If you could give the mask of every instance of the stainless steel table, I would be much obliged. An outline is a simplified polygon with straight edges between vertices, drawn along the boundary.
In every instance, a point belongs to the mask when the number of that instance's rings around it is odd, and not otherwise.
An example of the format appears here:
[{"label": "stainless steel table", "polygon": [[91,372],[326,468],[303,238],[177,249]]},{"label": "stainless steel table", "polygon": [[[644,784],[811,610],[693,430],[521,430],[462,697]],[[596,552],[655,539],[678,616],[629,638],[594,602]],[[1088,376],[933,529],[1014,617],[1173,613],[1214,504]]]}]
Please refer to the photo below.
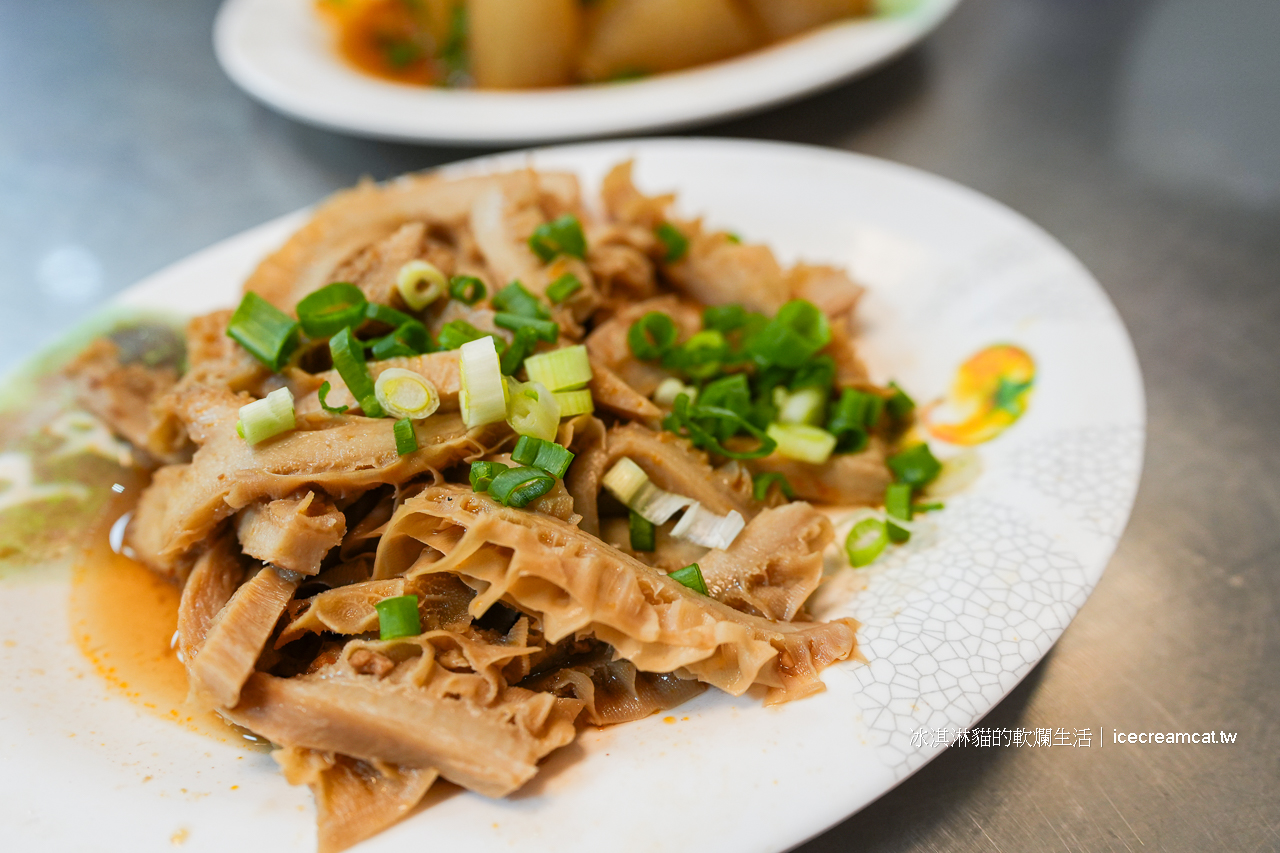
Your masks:
[{"label": "stainless steel table", "polygon": [[[801,848],[806,853],[841,851],[1280,850],[1280,208],[1280,2],[1273,0],[968,0],[928,44],[864,79],[794,105],[700,131],[816,143],[883,156],[943,174],[993,196],[1040,223],[1076,252],[1104,284],[1134,335],[1146,379],[1150,419],[1146,472],[1129,529],[1099,587],[1050,655],[983,723],[1002,728],[1098,726],[1109,736],[1077,749],[953,748],[875,804]],[[114,291],[200,247],[323,196],[365,174],[384,177],[478,153],[367,142],[303,127],[260,108],[232,87],[215,65],[209,41],[216,0],[63,0],[41,3],[0,1],[0,274],[5,322],[0,361],[4,368],[88,314]],[[1238,733],[1234,745],[1110,744],[1110,731],[1224,731]]]}]

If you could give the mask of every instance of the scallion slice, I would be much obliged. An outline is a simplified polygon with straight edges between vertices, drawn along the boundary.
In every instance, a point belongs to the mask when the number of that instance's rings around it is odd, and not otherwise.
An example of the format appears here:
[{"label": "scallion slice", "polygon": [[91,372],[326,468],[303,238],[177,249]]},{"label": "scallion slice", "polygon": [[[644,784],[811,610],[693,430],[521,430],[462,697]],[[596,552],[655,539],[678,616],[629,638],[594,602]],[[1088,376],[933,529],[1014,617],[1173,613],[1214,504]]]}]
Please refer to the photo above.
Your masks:
[{"label": "scallion slice", "polygon": [[388,368],[381,373],[375,383],[375,394],[386,415],[397,418],[424,419],[435,413],[440,405],[439,393],[434,384],[420,374],[401,368]]},{"label": "scallion slice", "polygon": [[372,342],[370,351],[375,360],[385,360],[396,357],[410,357],[431,352],[432,348],[429,335],[424,325],[416,320],[409,320],[387,335]]},{"label": "scallion slice", "polygon": [[552,392],[559,405],[561,418],[572,417],[583,414],[591,414],[594,410],[594,401],[590,390],[583,389],[574,391],[560,392]]},{"label": "scallion slice", "polygon": [[698,393],[696,388],[685,384],[676,377],[668,377],[661,382],[655,390],[652,398],[655,403],[664,407],[672,407],[678,395],[685,394],[691,402],[695,401]]},{"label": "scallion slice", "polygon": [[[765,431],[760,429],[736,412],[718,407],[702,405],[692,406],[685,395],[679,395],[676,400],[672,413],[664,418],[663,425],[665,429],[683,436],[686,432],[694,445],[726,457],[739,460],[762,458],[772,453],[777,447],[777,441]],[[730,422],[736,425],[734,431],[745,431],[758,440],[759,444],[754,448],[744,450],[730,449],[721,444],[715,435],[702,426],[700,422],[712,417],[721,422]]]},{"label": "scallion slice", "polygon": [[828,395],[826,389],[810,386],[791,392],[779,387],[774,390],[774,403],[778,410],[777,421],[783,424],[802,424],[815,425],[821,422]]},{"label": "scallion slice", "polygon": [[705,329],[691,336],[688,341],[678,347],[671,348],[662,358],[662,366],[677,369],[696,379],[707,379],[721,372],[722,367],[730,358],[730,348],[723,334],[717,330]]},{"label": "scallion slice", "polygon": [[708,590],[699,565],[694,563],[668,574],[669,578],[694,591],[704,595],[708,595]]},{"label": "scallion slice", "polygon": [[352,283],[336,282],[325,286],[307,295],[297,303],[296,310],[303,331],[312,338],[322,338],[330,336],[345,328],[358,326],[364,320],[368,302],[363,292]]},{"label": "scallion slice", "polygon": [[444,295],[448,291],[449,283],[444,273],[432,264],[423,260],[412,260],[402,266],[397,275],[397,289],[405,304],[413,311],[421,311]]},{"label": "scallion slice", "polygon": [[506,419],[513,430],[523,436],[530,436],[549,441],[554,439],[558,430],[560,415],[559,405],[553,394],[537,382],[521,383],[510,379],[508,388],[509,392],[506,413]]},{"label": "scallion slice", "polygon": [[678,334],[674,321],[668,315],[658,312],[649,312],[632,324],[628,331],[628,344],[633,354],[638,358],[645,361],[653,361],[661,358],[669,352],[676,342]]},{"label": "scallion slice", "polygon": [[407,323],[417,322],[413,317],[387,305],[374,302],[368,302],[365,309],[365,318],[395,328],[400,327]]},{"label": "scallion slice", "polygon": [[610,469],[602,479],[602,485],[616,498],[624,505],[629,506],[640,490],[649,480],[647,474],[634,461],[627,457],[622,457]]},{"label": "scallion slice", "polygon": [[346,405],[335,407],[328,405],[327,400],[327,396],[332,389],[331,383],[326,380],[322,384],[318,390],[318,396],[319,402],[323,410],[328,413],[334,415],[340,415],[344,413],[350,408]]},{"label": "scallion slice", "polygon": [[895,483],[887,487],[885,497],[885,510],[889,518],[887,522],[887,530],[890,540],[896,544],[904,543],[910,539],[910,532],[907,528],[894,524],[892,519],[897,519],[909,522],[912,518],[912,487],[905,483]]},{"label": "scallion slice", "polygon": [[583,284],[579,278],[572,273],[566,272],[549,285],[546,291],[547,298],[554,304],[560,304],[582,289]]},{"label": "scallion slice", "polygon": [[889,386],[893,392],[884,405],[893,420],[900,424],[907,422],[910,418],[915,408],[915,402],[894,382],[890,382]]},{"label": "scallion slice", "polygon": [[656,526],[633,510],[629,514],[629,536],[631,550],[638,552],[651,552],[655,550],[656,544]]},{"label": "scallion slice", "polygon": [[527,290],[521,282],[517,280],[512,282],[494,294],[491,303],[495,311],[518,315],[543,320],[550,320],[550,312],[533,293]]},{"label": "scallion slice", "polygon": [[538,226],[528,240],[529,247],[544,263],[548,263],[558,255],[564,254],[581,259],[585,258],[586,250],[586,242],[582,227],[577,217],[571,214],[565,214],[552,221]]},{"label": "scallion slice", "polygon": [[488,493],[505,506],[514,507],[523,507],[550,491],[555,485],[556,479],[544,471],[535,468],[522,466],[508,469],[497,474],[489,485]]},{"label": "scallion slice", "polygon": [[524,327],[516,330],[513,341],[501,354],[501,368],[503,375],[514,376],[523,365],[526,359],[535,351],[539,338],[537,331],[530,327]]},{"label": "scallion slice", "polygon": [[737,433],[743,420],[749,415],[751,408],[751,392],[746,374],[737,373],[716,379],[705,386],[697,398],[701,406],[727,409],[738,417],[731,419],[708,418],[699,420],[699,424],[714,433],[721,442]]},{"label": "scallion slice", "polygon": [[279,371],[298,344],[300,324],[254,292],[248,292],[244,297],[228,323],[227,334],[272,371]]},{"label": "scallion slice", "polygon": [[654,524],[663,524],[677,512],[692,505],[694,501],[690,498],[668,492],[650,482],[644,471],[631,459],[623,456],[602,479],[602,485],[622,503]]},{"label": "scallion slice", "polygon": [[253,445],[272,437],[294,429],[296,425],[294,401],[291,391],[287,388],[280,388],[270,393],[264,398],[255,401],[240,408],[239,415],[238,432],[248,444]]},{"label": "scallion slice", "polygon": [[920,489],[926,486],[936,478],[942,470],[942,466],[931,452],[927,444],[921,443],[900,452],[886,459],[886,464],[899,482],[904,483],[915,489]]},{"label": "scallion slice", "polygon": [[825,315],[817,306],[804,300],[792,300],[784,305],[770,322],[746,342],[747,351],[759,367],[779,366],[793,369],[801,367],[831,341],[830,325]]},{"label": "scallion slice", "polygon": [[707,329],[715,329],[725,333],[731,332],[746,325],[749,314],[741,304],[710,305],[703,311],[703,327]]},{"label": "scallion slice", "polygon": [[411,419],[406,416],[393,423],[393,433],[397,449],[398,455],[404,456],[416,451],[419,447]]},{"label": "scallion slice", "polygon": [[469,428],[507,419],[507,390],[505,380],[501,373],[498,355],[493,336],[486,336],[463,344],[460,350],[460,375],[461,381],[460,402],[464,421]]},{"label": "scallion slice", "polygon": [[870,564],[883,552],[889,541],[886,524],[883,520],[875,517],[866,517],[854,524],[845,541],[845,550],[850,563],[855,568],[860,568]]},{"label": "scallion slice", "polygon": [[724,549],[729,547],[746,524],[742,515],[736,511],[730,511],[726,516],[721,516],[704,508],[701,504],[694,502],[683,514],[672,530],[673,537],[710,548]]},{"label": "scallion slice", "polygon": [[817,427],[801,424],[784,424],[774,423],[769,425],[766,431],[767,435],[777,443],[777,453],[784,457],[814,464],[823,464],[828,460],[836,444],[836,437]]},{"label": "scallion slice", "polygon": [[878,420],[883,404],[883,399],[877,395],[846,387],[842,392],[840,398],[831,408],[826,427],[827,431],[837,436],[836,453],[856,453],[866,448],[869,432]]},{"label": "scallion slice", "polygon": [[420,615],[418,609],[418,600],[416,595],[403,595],[382,600],[374,605],[379,619],[379,637],[384,641],[419,635],[422,631]]},{"label": "scallion slice", "polygon": [[459,349],[466,343],[488,336],[495,338],[495,345],[505,349],[505,341],[498,340],[492,333],[481,331],[466,321],[460,320],[454,320],[444,325],[441,329],[437,339],[440,349],[444,351]]},{"label": "scallion slice", "polygon": [[563,478],[575,455],[569,450],[553,441],[540,439],[529,435],[521,435],[512,453],[512,459],[519,464],[538,468],[559,479]]},{"label": "scallion slice", "polygon": [[362,348],[354,336],[350,327],[345,327],[330,338],[329,345],[333,364],[366,417],[377,418],[385,415],[376,397],[375,386],[363,356]]},{"label": "scallion slice", "polygon": [[669,222],[663,222],[655,228],[655,235],[664,247],[664,261],[669,264],[677,262],[687,255],[689,244],[689,240],[682,232]]},{"label": "scallion slice", "polygon": [[474,305],[486,297],[487,289],[483,281],[473,276],[454,276],[449,283],[449,296],[467,305]]},{"label": "scallion slice", "polygon": [[753,476],[753,498],[758,501],[765,500],[771,487],[776,483],[786,499],[794,498],[795,493],[785,475],[777,472],[766,472]]},{"label": "scallion slice", "polygon": [[549,343],[553,343],[557,341],[559,333],[559,326],[551,320],[544,320],[512,313],[499,312],[494,315],[494,324],[499,327],[514,331],[518,331],[525,328],[530,328],[534,330],[538,338]]},{"label": "scallion slice", "polygon": [[485,492],[496,476],[510,467],[499,462],[485,461],[476,461],[471,463],[469,474],[470,482],[474,492]]},{"label": "scallion slice", "polygon": [[524,366],[531,381],[537,382],[554,392],[569,391],[583,388],[594,378],[588,353],[584,345],[579,344],[528,357],[524,362]]}]

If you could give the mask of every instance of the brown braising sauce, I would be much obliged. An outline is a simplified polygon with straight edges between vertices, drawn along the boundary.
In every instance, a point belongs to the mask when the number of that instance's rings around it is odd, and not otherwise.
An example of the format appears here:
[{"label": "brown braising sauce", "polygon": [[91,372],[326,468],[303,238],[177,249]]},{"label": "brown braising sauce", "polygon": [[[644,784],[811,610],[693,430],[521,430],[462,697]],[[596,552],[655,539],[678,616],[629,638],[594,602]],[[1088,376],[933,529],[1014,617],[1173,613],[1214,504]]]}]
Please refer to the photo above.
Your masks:
[{"label": "brown braising sauce", "polygon": [[70,605],[70,623],[77,646],[101,676],[114,689],[150,713],[216,739],[254,749],[266,749],[266,743],[225,722],[212,711],[195,711],[186,704],[188,686],[185,669],[172,645],[181,593],[179,586],[156,575],[112,547],[112,530],[133,508],[145,479],[135,475],[109,504],[97,524],[91,527],[80,551],[74,555]]}]

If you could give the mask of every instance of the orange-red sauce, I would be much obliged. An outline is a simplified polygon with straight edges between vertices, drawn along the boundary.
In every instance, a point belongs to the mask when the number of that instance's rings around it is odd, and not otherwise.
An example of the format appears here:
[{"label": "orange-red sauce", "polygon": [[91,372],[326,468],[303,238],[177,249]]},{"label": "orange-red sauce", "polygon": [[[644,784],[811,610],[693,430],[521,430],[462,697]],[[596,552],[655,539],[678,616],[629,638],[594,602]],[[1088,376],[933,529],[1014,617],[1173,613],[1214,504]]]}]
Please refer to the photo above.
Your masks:
[{"label": "orange-red sauce", "polygon": [[331,10],[329,16],[337,30],[337,48],[343,59],[361,71],[385,79],[406,83],[426,85],[436,82],[430,54],[422,45],[431,43],[424,29],[403,0],[375,0],[375,2],[361,3],[341,13]]},{"label": "orange-red sauce", "polygon": [[129,483],[125,494],[114,500],[87,538],[84,547],[75,557],[70,602],[71,627],[77,646],[101,676],[114,689],[150,713],[222,741],[257,748],[266,744],[245,738],[245,731],[226,723],[213,712],[194,711],[187,704],[187,676],[171,642],[176,629],[180,588],[151,572],[138,563],[113,551],[108,540],[113,523],[131,509],[142,482]]}]

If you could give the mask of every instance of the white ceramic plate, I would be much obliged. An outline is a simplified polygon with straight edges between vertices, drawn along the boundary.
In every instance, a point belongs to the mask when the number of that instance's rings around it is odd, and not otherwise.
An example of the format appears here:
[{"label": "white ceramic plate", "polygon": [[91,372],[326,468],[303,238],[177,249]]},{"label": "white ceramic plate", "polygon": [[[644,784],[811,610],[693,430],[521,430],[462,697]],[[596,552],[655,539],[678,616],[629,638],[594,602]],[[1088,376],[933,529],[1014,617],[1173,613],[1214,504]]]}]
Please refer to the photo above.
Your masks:
[{"label": "white ceramic plate", "polygon": [[800,97],[877,66],[923,38],[945,18],[959,0],[917,0],[905,13],[840,23],[772,47],[720,63],[630,83],[521,92],[447,90],[385,82],[352,70],[337,57],[323,22],[315,15],[313,0],[226,0],[215,22],[214,43],[219,63],[238,86],[270,107],[299,120],[333,130],[377,138],[415,142],[495,145],[579,138],[675,128],[732,116]]},{"label": "white ceramic plate", "polygon": [[[677,710],[674,725],[657,717],[581,736],[524,793],[500,802],[464,793],[447,798],[359,848],[374,853],[430,844],[433,849],[599,851],[782,851],[823,830],[880,796],[941,751],[912,743],[913,732],[974,724],[1018,683],[1055,642],[1099,579],[1125,524],[1139,476],[1143,444],[1144,394],[1131,345],[1118,315],[1089,273],[1051,237],[1009,209],[948,181],[884,161],[812,148],[740,141],[651,140],[564,147],[473,161],[453,168],[466,172],[521,165],[571,169],[582,175],[588,192],[611,163],[635,156],[639,185],[652,191],[677,189],[682,209],[773,245],[782,257],[845,264],[871,287],[864,308],[867,359],[878,378],[895,377],[923,402],[944,394],[957,363],[993,342],[1016,343],[1035,358],[1039,376],[1026,414],[998,438],[979,447],[986,471],[973,487],[924,520],[914,539],[858,574],[847,570],[826,590],[826,615],[852,615],[864,623],[858,638],[869,663],[840,663],[826,672],[827,693],[776,708],[712,691]],[[208,739],[148,714],[104,684],[68,640],[65,576],[0,582],[0,663],[7,682],[0,704],[0,820],[12,850],[155,850],[176,832],[190,851],[310,851],[313,844],[310,794],[287,785],[267,756]],[[234,237],[149,278],[121,297],[129,305],[194,313],[234,302],[242,277],[306,217],[300,212]]]}]

